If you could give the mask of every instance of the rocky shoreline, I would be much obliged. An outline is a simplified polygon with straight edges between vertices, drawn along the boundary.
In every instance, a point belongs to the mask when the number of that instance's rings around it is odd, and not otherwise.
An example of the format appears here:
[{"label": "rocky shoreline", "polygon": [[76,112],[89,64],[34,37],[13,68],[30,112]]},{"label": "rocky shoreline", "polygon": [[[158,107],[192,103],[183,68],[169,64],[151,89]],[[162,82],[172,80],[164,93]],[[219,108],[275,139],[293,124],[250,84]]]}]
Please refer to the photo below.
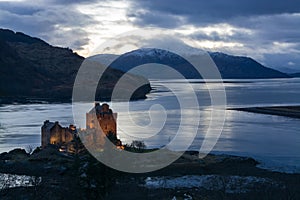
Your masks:
[{"label": "rocky shoreline", "polygon": [[89,153],[85,151],[75,155],[60,152],[54,147],[51,146],[44,149],[37,148],[32,154],[28,154],[25,150],[20,149],[16,149],[9,152],[0,154],[0,173],[24,175],[32,176],[41,178],[42,181],[30,187],[1,188],[0,193],[0,199],[119,199],[175,199],[218,199],[253,199],[259,195],[260,199],[300,199],[300,191],[297,190],[300,186],[300,174],[290,174],[270,171],[256,167],[259,163],[255,160],[251,158],[226,155],[216,155],[210,154],[200,160],[197,152],[190,151],[185,153],[175,162],[163,169],[149,173],[135,174],[120,172],[107,167],[92,157]]}]

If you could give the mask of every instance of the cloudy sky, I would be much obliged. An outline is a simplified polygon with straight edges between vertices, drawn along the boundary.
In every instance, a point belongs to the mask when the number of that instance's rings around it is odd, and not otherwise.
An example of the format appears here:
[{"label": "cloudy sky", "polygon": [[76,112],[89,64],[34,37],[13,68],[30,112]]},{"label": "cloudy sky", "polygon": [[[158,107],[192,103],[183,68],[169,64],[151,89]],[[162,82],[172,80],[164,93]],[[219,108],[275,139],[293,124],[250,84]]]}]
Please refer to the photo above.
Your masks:
[{"label": "cloudy sky", "polygon": [[208,1],[196,0],[77,0],[37,0],[33,1],[21,0],[0,0],[0,27],[22,32],[42,39],[53,45],[71,48],[78,53],[87,57],[92,50],[102,42],[109,40],[124,32],[140,28],[158,27],[176,31],[188,38],[192,46],[212,51],[219,51],[236,55],[240,55],[253,57],[267,66],[283,70],[300,71],[300,1],[296,0],[275,1],[267,0],[212,0]]}]

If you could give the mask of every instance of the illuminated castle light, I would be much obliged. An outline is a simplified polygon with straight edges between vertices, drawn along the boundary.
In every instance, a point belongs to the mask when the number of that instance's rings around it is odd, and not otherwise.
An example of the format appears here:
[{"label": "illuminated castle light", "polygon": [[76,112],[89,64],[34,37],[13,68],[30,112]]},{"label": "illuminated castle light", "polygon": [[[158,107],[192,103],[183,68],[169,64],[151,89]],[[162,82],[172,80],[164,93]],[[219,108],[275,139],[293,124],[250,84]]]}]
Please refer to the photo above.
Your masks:
[{"label": "illuminated castle light", "polygon": [[85,145],[89,145],[97,147],[103,148],[105,141],[106,136],[114,144],[119,148],[123,148],[121,141],[117,137],[117,113],[113,113],[108,104],[104,103],[101,106],[99,103],[95,103],[95,105],[86,115],[86,128],[78,132],[75,126],[71,125],[68,127],[63,127],[57,122],[51,122],[48,120],[46,120],[41,128],[41,143],[43,148],[50,144],[55,145],[62,147],[68,151],[72,145],[72,143],[76,137],[80,134],[80,138]]}]

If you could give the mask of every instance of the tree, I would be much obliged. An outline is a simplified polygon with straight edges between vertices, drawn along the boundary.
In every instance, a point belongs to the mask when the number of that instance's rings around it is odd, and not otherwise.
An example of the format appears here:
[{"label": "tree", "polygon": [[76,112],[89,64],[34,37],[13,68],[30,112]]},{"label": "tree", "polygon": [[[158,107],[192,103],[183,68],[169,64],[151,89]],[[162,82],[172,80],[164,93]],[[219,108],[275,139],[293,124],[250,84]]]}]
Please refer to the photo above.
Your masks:
[{"label": "tree", "polygon": [[139,141],[136,140],[132,141],[132,142],[130,146],[132,148],[138,149],[139,151],[145,149],[146,147],[145,143],[143,141]]},{"label": "tree", "polygon": [[29,155],[30,154],[33,152],[33,146],[32,145],[28,145],[27,147],[26,145],[26,151]]}]

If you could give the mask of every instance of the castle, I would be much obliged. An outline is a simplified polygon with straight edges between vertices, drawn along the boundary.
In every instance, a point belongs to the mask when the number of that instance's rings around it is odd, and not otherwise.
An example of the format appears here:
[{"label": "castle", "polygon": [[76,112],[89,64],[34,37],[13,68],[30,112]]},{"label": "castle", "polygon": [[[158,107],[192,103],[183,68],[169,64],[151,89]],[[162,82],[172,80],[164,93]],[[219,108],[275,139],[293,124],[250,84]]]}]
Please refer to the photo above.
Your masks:
[{"label": "castle", "polygon": [[68,127],[63,127],[57,122],[51,122],[48,120],[46,120],[41,128],[41,143],[43,148],[50,144],[59,146],[60,147],[64,147],[68,151],[68,147],[78,134],[83,134],[81,138],[86,145],[92,145],[103,146],[105,142],[104,137],[108,137],[117,147],[122,147],[121,141],[117,137],[117,122],[116,124],[117,117],[117,113],[113,113],[108,104],[104,103],[101,106],[99,103],[95,103],[95,105],[86,115],[86,129],[78,133],[76,128],[73,124]]},{"label": "castle", "polygon": [[86,128],[88,129],[92,129],[96,128],[97,130],[97,127],[99,124],[104,134],[107,135],[110,133],[114,134],[115,136],[117,133],[116,121],[117,119],[117,113],[113,113],[108,104],[104,103],[101,106],[99,103],[95,103],[95,107],[94,108],[89,111],[91,112],[86,113]]},{"label": "castle", "polygon": [[76,127],[73,125],[68,126],[70,127],[62,127],[57,121],[55,122],[51,122],[48,120],[46,120],[41,128],[41,143],[42,147],[46,147],[48,144],[57,145],[61,145],[66,144],[72,141],[74,137],[74,136],[77,132]]}]

